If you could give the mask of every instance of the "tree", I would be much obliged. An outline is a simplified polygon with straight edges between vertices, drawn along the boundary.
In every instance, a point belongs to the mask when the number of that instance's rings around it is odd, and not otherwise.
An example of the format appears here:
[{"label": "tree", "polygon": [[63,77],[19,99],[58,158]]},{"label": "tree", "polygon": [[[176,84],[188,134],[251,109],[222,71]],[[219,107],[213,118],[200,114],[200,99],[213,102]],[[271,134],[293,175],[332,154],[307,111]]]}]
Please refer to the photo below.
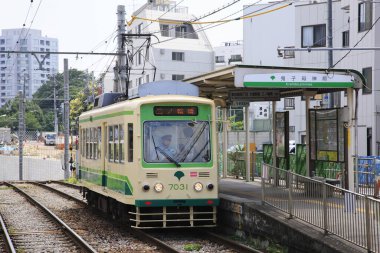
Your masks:
[{"label": "tree", "polygon": [[[19,95],[12,100],[8,101],[0,110],[0,115],[3,115],[0,119],[0,127],[9,127],[15,130],[18,129],[19,119]],[[39,130],[44,128],[46,124],[46,120],[43,112],[39,106],[32,101],[26,101],[25,106],[25,123],[26,129],[35,130]]]},{"label": "tree", "polygon": [[[41,107],[45,116],[46,124],[49,130],[54,130],[54,108],[61,108],[63,105],[64,91],[63,87],[64,83],[63,73],[57,73],[55,77],[50,77],[48,81],[41,86],[33,96],[33,101]],[[86,102],[87,97],[95,90],[93,84],[88,85],[90,80],[92,79],[92,76],[86,72],[75,69],[69,69],[69,82],[70,104],[70,117],[71,127],[75,125],[76,118],[84,111],[89,109]],[[54,84],[56,88],[56,99],[57,103],[54,107]],[[63,115],[61,113],[59,119],[61,119]]]}]

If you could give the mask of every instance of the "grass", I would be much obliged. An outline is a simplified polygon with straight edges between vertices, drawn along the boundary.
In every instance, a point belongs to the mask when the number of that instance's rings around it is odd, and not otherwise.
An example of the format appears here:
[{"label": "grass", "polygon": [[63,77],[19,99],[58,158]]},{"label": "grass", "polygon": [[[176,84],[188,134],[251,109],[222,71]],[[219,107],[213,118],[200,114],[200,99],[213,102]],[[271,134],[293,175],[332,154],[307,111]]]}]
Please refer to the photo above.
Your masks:
[{"label": "grass", "polygon": [[185,244],[184,246],[184,250],[187,251],[198,251],[203,247],[199,244],[195,243],[188,243],[190,244]]},{"label": "grass", "polygon": [[67,181],[68,183],[73,184],[77,184],[78,182],[77,178],[75,177],[70,177]]}]

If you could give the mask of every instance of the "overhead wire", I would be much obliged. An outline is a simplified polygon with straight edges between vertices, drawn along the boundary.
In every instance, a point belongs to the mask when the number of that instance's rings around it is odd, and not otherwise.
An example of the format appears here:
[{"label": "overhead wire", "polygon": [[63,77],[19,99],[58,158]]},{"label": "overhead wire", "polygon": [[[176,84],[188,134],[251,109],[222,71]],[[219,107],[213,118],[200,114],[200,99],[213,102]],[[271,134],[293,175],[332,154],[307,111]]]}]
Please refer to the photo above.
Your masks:
[{"label": "overhead wire", "polygon": [[[213,15],[219,12],[228,8],[242,0],[235,0],[231,2],[208,13],[195,18],[186,22],[193,22],[198,21],[202,19]],[[170,31],[176,29],[176,28],[182,26],[180,25],[176,25],[164,31]],[[151,34],[156,34],[161,32],[161,29],[151,32]],[[235,14],[240,12],[241,10],[237,11],[239,12],[235,12]],[[249,5],[247,6],[253,6],[251,5],[253,4]],[[242,9],[244,10],[246,7]],[[226,18],[230,16],[225,17]],[[260,2],[263,0],[259,1]]]},{"label": "overhead wire", "polygon": [[[364,39],[373,28],[380,19],[380,15],[376,20],[366,32],[362,36],[356,43],[353,47],[354,48]],[[353,50],[349,50],[346,54],[337,61],[331,68],[333,68],[349,55],[352,51]]]},{"label": "overhead wire", "polygon": [[[32,26],[37,15],[41,5],[43,1],[44,0],[40,0],[39,4],[38,5],[36,10],[32,19],[25,35],[21,40],[25,40],[27,37],[30,31],[31,27]],[[11,74],[15,65],[17,61],[16,59],[17,55],[15,58],[15,60],[8,74],[9,75]],[[22,32],[20,32],[20,35],[18,41],[16,43],[15,48],[18,43],[19,43]],[[27,15],[29,16],[29,9]],[[31,0],[31,4],[33,3]],[[26,23],[25,21],[24,24]]]},{"label": "overhead wire", "polygon": [[[244,15],[240,17],[231,19],[216,20],[210,21],[181,21],[169,20],[165,20],[165,24],[173,24],[177,25],[192,24],[196,24],[200,25],[205,24],[211,24],[226,23],[234,21],[242,20],[252,18],[258,16],[267,14],[287,7],[291,5],[293,3],[290,3],[283,6],[281,6],[272,10],[269,10],[261,13],[250,15]],[[132,21],[128,22],[128,26],[132,24],[134,20],[140,20],[154,22],[162,22],[162,20],[157,19],[153,19],[140,17],[132,16]]]},{"label": "overhead wire", "polygon": [[[216,24],[210,24],[200,28],[192,32],[184,33],[187,35],[193,34],[195,33],[204,31],[222,25],[227,23],[218,23]],[[265,9],[270,8],[276,5],[280,4],[284,2],[287,2],[287,0],[283,0],[285,1],[276,2],[268,6],[266,6],[262,8],[249,13],[243,16],[248,16],[252,17],[257,16],[259,15],[251,15],[253,14],[261,11]],[[174,40],[179,38],[177,37],[174,37],[161,41],[153,43],[151,44],[153,45],[160,44],[169,41]],[[262,1],[263,0],[260,0],[254,3],[242,9],[245,10],[245,9],[255,5]],[[239,11],[229,15],[222,19],[228,18],[240,12],[241,10]],[[290,3],[284,6],[281,6],[281,9],[287,7],[291,5],[293,3]],[[265,14],[272,12],[275,10],[279,10],[279,8],[274,9],[269,11],[266,11]]]},{"label": "overhead wire", "polygon": [[[162,18],[164,16],[168,13],[173,9],[177,7],[177,6],[183,2],[185,1],[183,0],[179,1],[181,2],[176,2],[176,4],[172,7],[168,9],[168,10],[158,17],[158,19]],[[142,28],[142,32],[143,31],[150,26],[153,22],[149,23],[149,24]]]}]

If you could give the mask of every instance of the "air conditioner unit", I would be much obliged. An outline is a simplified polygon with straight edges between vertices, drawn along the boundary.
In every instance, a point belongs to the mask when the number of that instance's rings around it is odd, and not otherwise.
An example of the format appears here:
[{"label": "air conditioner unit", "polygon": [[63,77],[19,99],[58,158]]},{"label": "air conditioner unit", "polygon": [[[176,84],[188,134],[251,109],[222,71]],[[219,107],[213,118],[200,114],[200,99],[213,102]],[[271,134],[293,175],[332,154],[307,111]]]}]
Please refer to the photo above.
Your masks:
[{"label": "air conditioner unit", "polygon": [[160,54],[163,55],[165,54],[165,49],[160,49]]},{"label": "air conditioner unit", "polygon": [[160,77],[162,80],[165,79],[165,75],[166,74],[162,73],[161,72]]}]

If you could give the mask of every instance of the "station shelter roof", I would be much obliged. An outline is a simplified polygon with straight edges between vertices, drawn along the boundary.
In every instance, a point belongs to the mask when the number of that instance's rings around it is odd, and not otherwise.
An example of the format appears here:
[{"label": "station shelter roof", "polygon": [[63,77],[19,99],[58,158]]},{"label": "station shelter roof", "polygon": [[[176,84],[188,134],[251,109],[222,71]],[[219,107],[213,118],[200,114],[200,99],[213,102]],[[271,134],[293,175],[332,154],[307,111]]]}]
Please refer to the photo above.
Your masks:
[{"label": "station shelter roof", "polygon": [[221,99],[227,102],[234,93],[241,91],[253,91],[252,95],[260,95],[266,97],[265,101],[278,100],[274,97],[284,98],[282,97],[309,96],[338,91],[342,91],[348,88],[362,88],[365,84],[365,78],[360,72],[350,69],[334,69],[312,68],[301,68],[268,66],[244,65],[234,65],[183,80],[184,81],[198,86],[200,90],[200,96],[215,99]]}]

